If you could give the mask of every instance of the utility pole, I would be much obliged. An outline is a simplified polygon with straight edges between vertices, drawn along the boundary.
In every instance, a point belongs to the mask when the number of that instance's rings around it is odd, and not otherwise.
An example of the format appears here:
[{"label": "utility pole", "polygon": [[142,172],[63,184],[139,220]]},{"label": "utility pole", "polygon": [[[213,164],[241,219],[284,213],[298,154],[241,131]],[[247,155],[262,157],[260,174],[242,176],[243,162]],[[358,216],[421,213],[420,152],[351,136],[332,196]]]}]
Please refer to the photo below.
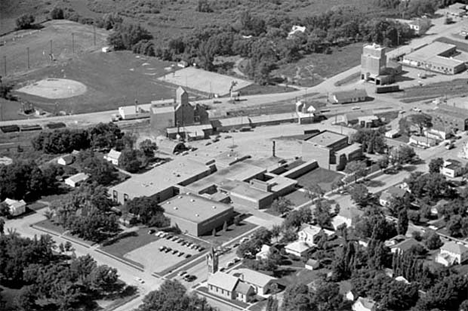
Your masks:
[{"label": "utility pole", "polygon": [[30,60],[29,47],[27,47],[27,66],[29,70],[30,68]]},{"label": "utility pole", "polygon": [[4,75],[7,76],[7,67],[6,56],[3,56],[4,62]]},{"label": "utility pole", "polygon": [[96,44],[96,28],[93,22],[93,33],[94,43],[94,47]]},{"label": "utility pole", "polygon": [[74,33],[72,33],[72,52],[75,53],[74,46]]},{"label": "utility pole", "polygon": [[50,40],[50,55],[52,58],[52,40]]}]

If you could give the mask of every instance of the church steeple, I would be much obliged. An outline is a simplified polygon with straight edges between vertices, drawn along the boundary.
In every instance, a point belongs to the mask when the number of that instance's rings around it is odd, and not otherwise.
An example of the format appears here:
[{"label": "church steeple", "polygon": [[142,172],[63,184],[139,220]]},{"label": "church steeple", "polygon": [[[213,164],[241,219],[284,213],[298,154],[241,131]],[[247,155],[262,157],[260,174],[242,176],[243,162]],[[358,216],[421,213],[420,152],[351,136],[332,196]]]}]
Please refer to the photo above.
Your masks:
[{"label": "church steeple", "polygon": [[210,275],[216,273],[218,270],[219,264],[219,260],[218,255],[212,246],[211,249],[206,256],[206,260],[208,269],[208,272]]}]

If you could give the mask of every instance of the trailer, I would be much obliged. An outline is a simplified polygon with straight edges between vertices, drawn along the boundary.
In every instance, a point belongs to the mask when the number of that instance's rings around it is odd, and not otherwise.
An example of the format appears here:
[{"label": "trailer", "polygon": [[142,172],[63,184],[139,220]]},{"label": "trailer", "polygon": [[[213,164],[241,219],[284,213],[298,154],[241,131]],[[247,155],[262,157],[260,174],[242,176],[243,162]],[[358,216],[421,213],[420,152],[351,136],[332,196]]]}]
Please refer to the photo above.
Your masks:
[{"label": "trailer", "polygon": [[379,86],[376,86],[376,93],[380,94],[381,93],[397,92],[401,91],[399,87],[399,85],[395,84],[391,85]]}]

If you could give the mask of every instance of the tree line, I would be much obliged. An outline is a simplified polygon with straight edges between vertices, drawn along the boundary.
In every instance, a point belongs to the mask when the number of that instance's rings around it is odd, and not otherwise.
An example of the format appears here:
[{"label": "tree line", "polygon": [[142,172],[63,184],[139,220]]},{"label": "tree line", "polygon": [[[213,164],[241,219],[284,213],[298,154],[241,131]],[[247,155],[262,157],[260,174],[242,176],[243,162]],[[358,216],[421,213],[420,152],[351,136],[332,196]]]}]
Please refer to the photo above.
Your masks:
[{"label": "tree line", "polygon": [[89,308],[96,306],[95,300],[121,292],[124,284],[119,281],[117,270],[104,265],[97,265],[96,261],[89,255],[81,257],[70,257],[56,253],[56,244],[49,235],[42,235],[31,239],[21,237],[13,232],[7,234],[0,232],[0,282],[8,286],[21,287],[20,291],[14,302],[15,310],[42,310],[45,305],[48,309],[61,311],[74,310],[85,307]]}]

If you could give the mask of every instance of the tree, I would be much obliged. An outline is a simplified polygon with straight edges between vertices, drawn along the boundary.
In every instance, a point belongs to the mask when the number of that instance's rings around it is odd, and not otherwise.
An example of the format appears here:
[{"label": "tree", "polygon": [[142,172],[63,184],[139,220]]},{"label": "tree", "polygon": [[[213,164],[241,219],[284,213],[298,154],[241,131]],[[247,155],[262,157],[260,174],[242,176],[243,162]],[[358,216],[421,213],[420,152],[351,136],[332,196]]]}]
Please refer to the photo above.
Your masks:
[{"label": "tree", "polygon": [[119,159],[119,166],[123,169],[131,173],[135,173],[139,171],[139,170],[142,165],[142,163],[139,158],[140,155],[137,150],[129,149],[125,149],[127,150],[123,150]]},{"label": "tree", "polygon": [[347,164],[346,165],[345,172],[349,174],[354,174],[354,181],[357,181],[357,179],[363,177],[367,175],[367,166],[365,162],[357,161],[352,161]]},{"label": "tree", "polygon": [[331,227],[332,217],[331,209],[331,205],[329,201],[325,200],[320,200],[316,202],[315,210],[314,208],[313,213],[313,217],[321,228],[327,228]]},{"label": "tree", "polygon": [[22,15],[16,19],[16,23],[17,29],[31,29],[35,21],[34,15],[30,14],[27,13]]},{"label": "tree", "polygon": [[280,198],[274,200],[271,206],[271,209],[279,214],[283,214],[288,212],[290,211],[293,204],[290,200],[284,197],[280,197]]},{"label": "tree", "polygon": [[363,207],[367,205],[369,200],[369,192],[367,188],[367,187],[362,184],[356,184],[351,187],[350,188],[349,192],[353,201],[360,206]]},{"label": "tree", "polygon": [[124,212],[131,213],[137,215],[140,222],[149,226],[163,227],[163,226],[167,225],[167,219],[164,217],[160,219],[159,215],[163,215],[164,209],[160,206],[155,198],[149,197],[136,197],[126,202],[123,208]]},{"label": "tree", "polygon": [[5,221],[1,216],[0,219],[0,235],[4,235]]},{"label": "tree", "polygon": [[[266,307],[265,311],[279,311],[279,303],[277,299],[273,296],[270,295],[267,299]],[[465,311],[464,309],[463,311]],[[467,309],[466,311],[468,311]]]},{"label": "tree", "polygon": [[402,209],[398,214],[397,231],[399,235],[405,235],[408,229],[409,222],[407,209]]},{"label": "tree", "polygon": [[440,171],[442,168],[444,164],[444,162],[443,158],[439,158],[441,157],[433,159],[432,159],[429,164],[429,173],[440,173]]},{"label": "tree", "polygon": [[377,160],[377,164],[381,170],[382,170],[388,167],[389,163],[389,159],[386,155],[382,157]]},{"label": "tree", "polygon": [[307,192],[307,195],[309,199],[313,200],[317,198],[322,198],[325,193],[325,191],[317,184],[313,184],[306,188]]},{"label": "tree", "polygon": [[59,7],[55,7],[51,12],[51,19],[64,19],[64,13],[63,9]]},{"label": "tree", "polygon": [[140,142],[139,147],[140,149],[146,157],[151,158],[155,157],[154,156],[154,154],[157,149],[156,143],[150,140],[151,139],[147,139]]},{"label": "tree", "polygon": [[307,285],[299,283],[294,283],[287,286],[284,293],[283,298],[283,302],[281,308],[282,311],[314,311],[319,310],[313,300],[313,293],[309,289]]},{"label": "tree", "polygon": [[277,242],[281,234],[282,230],[281,226],[279,225],[273,225],[270,231],[272,235],[272,238],[276,240],[276,242]]}]

